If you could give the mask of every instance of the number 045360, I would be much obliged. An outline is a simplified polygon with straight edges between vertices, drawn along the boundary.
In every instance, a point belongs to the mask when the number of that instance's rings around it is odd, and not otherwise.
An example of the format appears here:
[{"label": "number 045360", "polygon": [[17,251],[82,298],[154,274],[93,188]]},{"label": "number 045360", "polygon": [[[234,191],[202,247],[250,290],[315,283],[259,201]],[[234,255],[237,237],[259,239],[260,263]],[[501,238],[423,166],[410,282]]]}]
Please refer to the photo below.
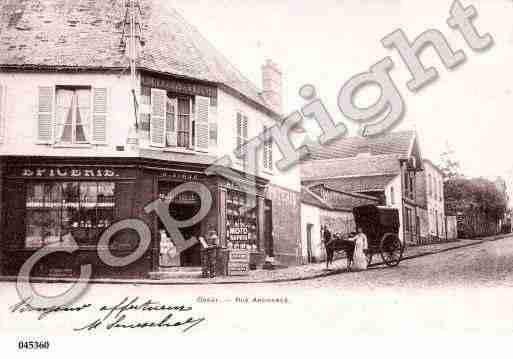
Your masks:
[{"label": "number 045360", "polygon": [[49,349],[50,345],[50,341],[18,341],[18,349],[21,350],[45,350]]}]

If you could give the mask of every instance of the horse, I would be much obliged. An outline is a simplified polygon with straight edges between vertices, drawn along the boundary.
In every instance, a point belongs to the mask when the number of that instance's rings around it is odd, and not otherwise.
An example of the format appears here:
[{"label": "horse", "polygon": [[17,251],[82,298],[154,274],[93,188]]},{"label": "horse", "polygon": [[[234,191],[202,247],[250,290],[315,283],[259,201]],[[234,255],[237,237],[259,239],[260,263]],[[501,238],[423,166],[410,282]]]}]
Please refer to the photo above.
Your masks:
[{"label": "horse", "polygon": [[326,251],[326,268],[328,269],[330,264],[334,263],[333,262],[335,252],[339,252],[344,251],[346,256],[347,262],[347,268],[349,272],[352,266],[355,247],[355,243],[348,239],[353,236],[350,234],[334,234],[332,239],[325,239],[324,243]]}]

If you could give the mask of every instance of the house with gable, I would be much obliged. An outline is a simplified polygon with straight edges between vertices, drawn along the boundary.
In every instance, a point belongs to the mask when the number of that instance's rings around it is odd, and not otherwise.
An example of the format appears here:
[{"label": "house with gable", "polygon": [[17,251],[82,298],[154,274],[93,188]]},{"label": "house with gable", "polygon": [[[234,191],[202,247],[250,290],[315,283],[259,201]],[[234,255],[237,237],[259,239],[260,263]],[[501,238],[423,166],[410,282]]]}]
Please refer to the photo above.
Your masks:
[{"label": "house with gable", "polygon": [[[22,1],[0,0],[0,218],[3,228],[0,234],[0,268],[3,274],[15,275],[26,260],[42,247],[51,244],[65,250],[77,242],[79,250],[49,255],[38,262],[33,275],[79,276],[81,264],[92,264],[94,276],[140,278],[159,270],[161,266],[196,267],[200,265],[200,243],[180,253],[173,261],[164,263],[163,242],[175,240],[156,215],[145,211],[147,205],[158,198],[170,200],[169,215],[181,223],[194,216],[201,209],[201,197],[194,191],[183,191],[168,199],[169,193],[192,181],[208,190],[213,204],[203,220],[179,228],[187,242],[216,229],[223,247],[249,250],[256,266],[270,256],[285,264],[300,263],[300,182],[298,168],[282,172],[273,165],[280,156],[276,144],[268,140],[259,148],[257,173],[246,173],[244,154],[233,154],[236,148],[281,119],[282,74],[275,62],[269,61],[262,66],[262,89],[253,84],[189,23],[163,0],[130,0],[90,1],[70,0]],[[141,220],[151,229],[151,245],[142,257],[123,268],[110,268],[99,259],[98,239],[113,223],[132,218]],[[139,238],[134,231],[124,230],[113,236],[110,245],[111,253],[122,258],[138,248]],[[206,174],[206,169],[225,155],[232,160],[228,168],[238,174],[237,178]],[[233,234],[242,228],[247,235],[243,240]]]},{"label": "house with gable", "polygon": [[[370,196],[376,199],[378,205],[397,208],[399,212],[401,226],[400,237],[406,244],[418,244],[423,242],[423,238],[427,238],[429,230],[429,223],[425,196],[421,195],[426,188],[419,186],[424,168],[416,131],[401,131],[388,133],[375,137],[356,137],[342,138],[324,146],[309,146],[309,157],[301,163],[301,181],[303,186],[314,192],[321,187],[343,192]],[[302,225],[308,220],[302,217]]]}]

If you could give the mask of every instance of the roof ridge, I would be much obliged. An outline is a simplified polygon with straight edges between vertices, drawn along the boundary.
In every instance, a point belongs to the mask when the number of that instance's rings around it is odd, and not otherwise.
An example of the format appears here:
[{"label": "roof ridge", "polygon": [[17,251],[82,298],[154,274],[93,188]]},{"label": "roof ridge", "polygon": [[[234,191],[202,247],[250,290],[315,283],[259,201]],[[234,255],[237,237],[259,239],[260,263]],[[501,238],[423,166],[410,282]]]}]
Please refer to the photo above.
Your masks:
[{"label": "roof ridge", "polygon": [[316,194],[309,189],[310,188],[303,185],[301,186],[304,191],[326,206],[330,209],[334,209],[334,208],[330,203],[326,201],[321,197]]},{"label": "roof ridge", "polygon": [[361,160],[368,159],[372,159],[385,157],[396,158],[400,158],[401,156],[402,155],[395,153],[391,153],[393,154],[382,154],[362,156],[355,155],[357,156],[343,157],[328,158],[320,159],[313,159],[308,161],[302,162],[302,165],[317,163],[322,162],[328,162],[330,161],[335,162],[351,160],[357,159]]}]

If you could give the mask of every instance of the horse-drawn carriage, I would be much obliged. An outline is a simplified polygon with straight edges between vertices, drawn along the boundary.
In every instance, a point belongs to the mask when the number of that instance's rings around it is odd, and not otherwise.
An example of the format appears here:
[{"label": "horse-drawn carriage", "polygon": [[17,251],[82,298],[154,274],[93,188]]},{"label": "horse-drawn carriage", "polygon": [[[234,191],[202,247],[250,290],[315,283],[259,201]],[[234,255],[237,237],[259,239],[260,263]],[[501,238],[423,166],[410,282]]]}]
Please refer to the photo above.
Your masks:
[{"label": "horse-drawn carriage", "polygon": [[[368,247],[366,255],[369,266],[372,262],[373,256],[379,254],[387,266],[392,267],[397,266],[400,262],[403,255],[404,247],[399,238],[399,230],[400,226],[399,217],[399,213],[397,209],[383,207],[372,205],[367,205],[354,208],[353,213],[357,229],[361,228],[363,233],[367,236]],[[327,254],[327,266],[333,259],[334,252],[345,251],[349,266],[354,253],[354,241],[350,240],[351,234],[335,234],[332,239],[325,243]]]}]

